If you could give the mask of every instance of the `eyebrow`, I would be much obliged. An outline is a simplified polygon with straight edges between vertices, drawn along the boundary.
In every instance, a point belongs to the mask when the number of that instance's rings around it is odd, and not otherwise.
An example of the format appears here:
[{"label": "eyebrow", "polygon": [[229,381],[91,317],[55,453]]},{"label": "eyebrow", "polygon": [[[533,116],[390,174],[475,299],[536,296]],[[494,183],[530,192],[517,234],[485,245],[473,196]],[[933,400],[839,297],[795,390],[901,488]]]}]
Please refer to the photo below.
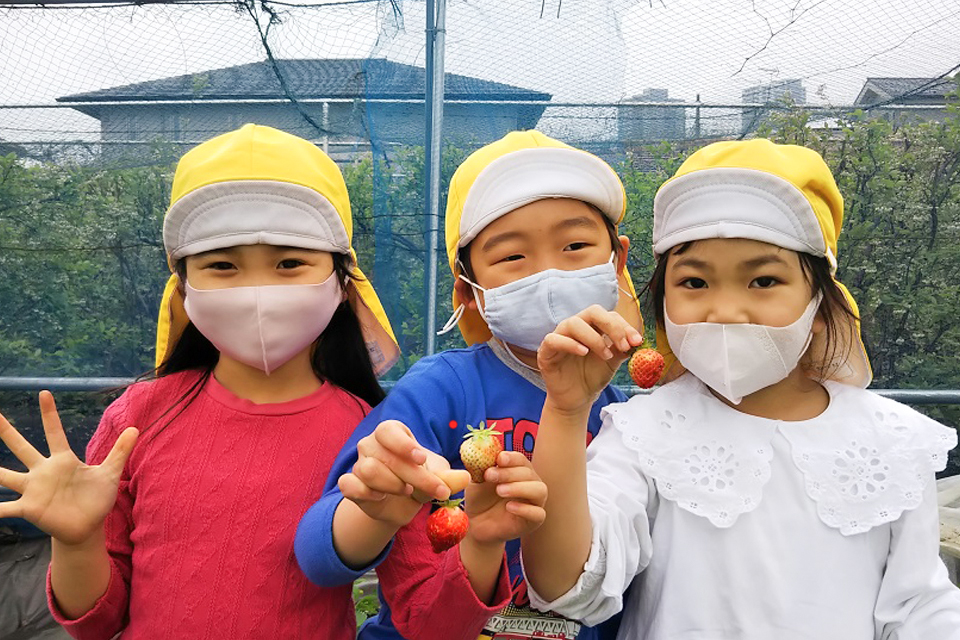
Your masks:
[{"label": "eyebrow", "polygon": [[[787,266],[787,262],[776,254],[766,254],[740,263],[739,268],[746,270],[750,270],[771,264],[777,264]],[[682,257],[674,264],[674,268],[686,267],[710,271],[713,269],[710,264],[702,260],[692,257]]]},{"label": "eyebrow", "polygon": [[[578,228],[596,229],[599,225],[595,220],[587,216],[579,216],[565,219],[551,227],[551,231],[560,231]],[[481,246],[481,251],[489,251],[498,245],[510,240],[526,238],[526,233],[515,231],[509,231],[491,237]]]},{"label": "eyebrow", "polygon": [[771,264],[777,264],[787,266],[787,262],[778,255],[776,254],[768,254],[743,262],[741,266],[748,269],[753,269]]},{"label": "eyebrow", "polygon": [[517,231],[507,231],[509,232],[504,232],[491,237],[481,246],[481,251],[490,251],[498,245],[511,240],[521,239],[526,235]]},{"label": "eyebrow", "polygon": [[712,270],[712,267],[707,262],[691,257],[683,257],[673,264],[675,269],[686,267],[703,270]]},{"label": "eyebrow", "polygon": [[571,228],[584,228],[595,229],[598,227],[598,223],[593,219],[587,216],[579,216],[565,219],[553,226],[553,230],[565,230]]},{"label": "eyebrow", "polygon": [[206,258],[210,256],[221,255],[230,255],[234,253],[235,247],[224,247],[222,248],[212,249],[195,254],[189,257],[200,258]]},{"label": "eyebrow", "polygon": [[[274,253],[279,253],[291,251],[295,252],[300,251],[310,253],[318,253],[318,250],[304,248],[285,245],[276,245],[264,244],[268,249]],[[194,255],[198,257],[221,254],[231,255],[236,253],[239,247],[244,245],[235,245],[231,246],[208,250]]]}]

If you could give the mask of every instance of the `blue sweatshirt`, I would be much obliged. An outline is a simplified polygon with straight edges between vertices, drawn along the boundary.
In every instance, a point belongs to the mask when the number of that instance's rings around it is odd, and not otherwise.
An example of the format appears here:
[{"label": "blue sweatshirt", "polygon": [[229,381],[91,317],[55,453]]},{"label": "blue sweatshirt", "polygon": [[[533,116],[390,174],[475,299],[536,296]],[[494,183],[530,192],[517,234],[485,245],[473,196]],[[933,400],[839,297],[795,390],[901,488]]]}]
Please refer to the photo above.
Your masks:
[{"label": "blue sweatshirt", "polygon": [[[338,477],[351,471],[357,459],[357,441],[373,432],[380,421],[392,419],[404,422],[422,446],[444,456],[454,468],[463,468],[458,452],[468,425],[476,426],[483,422],[503,433],[505,449],[532,455],[541,413],[546,395],[544,391],[503,363],[486,343],[467,348],[451,350],[422,359],[407,372],[386,397],[359,425],[334,462],[322,498],[304,515],[297,532],[295,550],[300,566],[312,581],[323,586],[335,586],[351,582],[382,562],[389,552],[389,547],[368,567],[354,570],[344,565],[335,551],[332,538],[333,514],[343,497],[337,486]],[[401,640],[402,636],[393,625],[389,606],[382,592],[380,614],[366,622],[359,635],[362,640]],[[526,604],[526,590],[519,560],[520,546],[518,538],[505,544],[514,602],[520,605]],[[588,444],[601,427],[600,409],[608,404],[625,400],[623,393],[608,385],[592,408],[588,425]],[[616,620],[596,628],[584,628],[578,636],[578,640],[597,640],[615,637]]]}]

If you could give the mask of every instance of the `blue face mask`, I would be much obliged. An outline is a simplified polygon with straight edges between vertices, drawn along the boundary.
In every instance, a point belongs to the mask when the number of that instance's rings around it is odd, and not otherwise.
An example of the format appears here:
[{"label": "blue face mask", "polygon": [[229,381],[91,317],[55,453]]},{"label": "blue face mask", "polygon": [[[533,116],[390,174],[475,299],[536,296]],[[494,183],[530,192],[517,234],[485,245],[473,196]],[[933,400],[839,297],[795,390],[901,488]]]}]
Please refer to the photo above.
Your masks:
[{"label": "blue face mask", "polygon": [[[546,335],[554,330],[560,322],[596,303],[611,312],[618,302],[619,292],[616,270],[612,257],[610,262],[578,270],[547,269],[495,288],[485,289],[461,275],[459,277],[484,294],[484,304],[479,309],[492,334],[505,343],[530,351],[536,351]],[[460,309],[454,315],[458,320]]]}]

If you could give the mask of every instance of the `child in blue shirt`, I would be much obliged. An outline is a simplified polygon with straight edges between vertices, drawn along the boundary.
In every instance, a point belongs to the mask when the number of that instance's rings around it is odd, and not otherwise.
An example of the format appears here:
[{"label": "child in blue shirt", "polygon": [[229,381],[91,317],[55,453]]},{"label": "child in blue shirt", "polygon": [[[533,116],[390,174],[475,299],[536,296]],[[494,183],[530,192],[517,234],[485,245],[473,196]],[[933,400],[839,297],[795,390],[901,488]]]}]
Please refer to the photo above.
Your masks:
[{"label": "child in blue shirt", "polygon": [[[446,217],[447,256],[455,277],[454,304],[456,311],[447,329],[456,321],[469,347],[447,351],[418,361],[360,425],[333,466],[323,498],[302,518],[295,547],[300,565],[311,580],[326,586],[349,582],[376,566],[380,582],[381,611],[360,630],[362,639],[492,638],[516,625],[588,639],[601,638],[599,629],[581,629],[577,623],[531,611],[519,563],[519,536],[544,520],[545,491],[528,460],[534,449],[546,389],[536,367],[536,351],[543,337],[565,318],[593,305],[620,312],[633,326],[629,346],[642,343],[642,323],[633,287],[625,267],[629,240],[615,231],[625,212],[625,193],[617,174],[601,159],[533,131],[515,132],[475,152],[460,166],[451,181]],[[466,486],[465,506],[472,522],[466,538],[457,546],[437,556],[430,551],[425,532],[429,498],[445,499],[468,484],[458,450],[469,427],[484,423],[501,431],[505,450],[482,482]],[[591,412],[588,441],[599,431],[601,408],[625,397],[610,385],[602,391]]]}]

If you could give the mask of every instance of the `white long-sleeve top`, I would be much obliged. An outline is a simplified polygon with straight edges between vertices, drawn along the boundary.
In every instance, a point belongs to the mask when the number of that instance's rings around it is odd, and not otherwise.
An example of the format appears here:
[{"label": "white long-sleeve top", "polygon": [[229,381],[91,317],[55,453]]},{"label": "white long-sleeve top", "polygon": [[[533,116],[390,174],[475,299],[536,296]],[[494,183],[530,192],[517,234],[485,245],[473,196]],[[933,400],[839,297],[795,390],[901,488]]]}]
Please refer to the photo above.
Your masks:
[{"label": "white long-sleeve top", "polygon": [[[826,382],[831,401],[825,413],[809,421],[783,422],[743,414],[717,400],[698,379],[688,374],[650,394],[604,408],[604,428],[588,449],[587,480],[593,535],[591,554],[577,583],[554,602],[545,602],[530,585],[532,605],[594,625],[625,609],[618,640],[960,640],[960,591],[950,583],[938,553],[939,541],[934,472],[944,468],[948,451],[957,445],[956,432],[901,404],[849,385]],[[638,574],[624,606],[624,592]]]}]

